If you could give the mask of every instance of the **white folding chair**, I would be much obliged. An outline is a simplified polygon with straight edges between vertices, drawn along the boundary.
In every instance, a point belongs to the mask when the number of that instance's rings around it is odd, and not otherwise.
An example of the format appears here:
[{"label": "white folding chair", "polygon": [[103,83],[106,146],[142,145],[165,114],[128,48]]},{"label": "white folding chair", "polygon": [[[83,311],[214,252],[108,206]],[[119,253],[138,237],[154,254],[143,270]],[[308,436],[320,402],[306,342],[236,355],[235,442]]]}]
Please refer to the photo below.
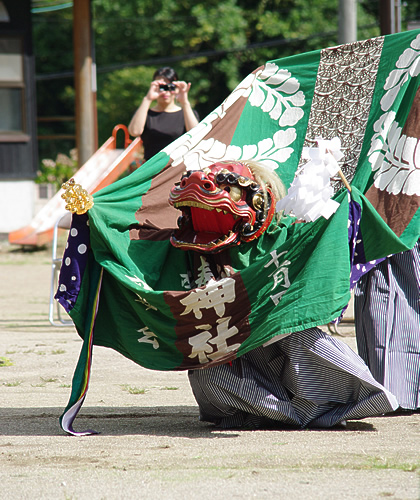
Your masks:
[{"label": "white folding chair", "polygon": [[[69,212],[65,212],[67,213],[59,217],[55,224],[54,229],[52,245],[52,264],[51,281],[49,307],[49,321],[54,326],[69,326],[73,325],[73,321],[69,317],[61,305],[54,298],[58,284],[58,278],[62,262],[62,257],[57,257],[58,240],[59,230],[61,229],[70,230],[72,218],[72,214]],[[54,314],[54,310],[56,310],[56,315]]]}]

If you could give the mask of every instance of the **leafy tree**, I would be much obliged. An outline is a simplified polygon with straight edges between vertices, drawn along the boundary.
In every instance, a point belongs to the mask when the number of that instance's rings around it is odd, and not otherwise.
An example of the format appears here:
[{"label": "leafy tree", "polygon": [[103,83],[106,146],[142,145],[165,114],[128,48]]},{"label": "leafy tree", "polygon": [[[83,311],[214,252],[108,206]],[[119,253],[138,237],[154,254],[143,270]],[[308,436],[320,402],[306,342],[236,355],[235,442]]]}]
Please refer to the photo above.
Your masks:
[{"label": "leafy tree", "polygon": [[[91,0],[98,80],[97,98],[99,138],[100,145],[109,137],[115,124],[128,122],[147,90],[155,69],[164,65],[174,66],[181,79],[192,82],[190,95],[192,103],[202,118],[219,105],[238,83],[252,71],[267,61],[338,44],[338,0],[221,0]],[[74,93],[72,77],[63,77],[73,69],[72,39],[72,10],[68,9],[34,15],[34,36],[37,70],[38,76],[61,73],[61,78],[39,79],[38,86],[38,115],[74,115]],[[379,35],[379,0],[358,0],[358,40]],[[403,18],[420,16],[419,0],[404,3]],[[53,145],[61,148],[66,153],[74,146],[66,142],[55,141]],[[71,133],[74,123],[61,124],[64,133]],[[39,157],[52,157],[60,151],[55,150]],[[47,132],[58,127],[49,125]]]},{"label": "leafy tree", "polygon": [[[194,106],[202,118],[217,107],[241,80],[257,67],[269,60],[337,44],[337,26],[338,0],[319,0],[315,5],[307,0],[226,0],[222,2],[218,0],[197,1],[187,0],[172,2],[157,0],[130,0],[120,4],[112,0],[93,0],[97,63],[99,72],[98,83],[99,134],[102,142],[108,135],[111,124],[118,122],[127,123],[146,92],[152,72],[138,72],[138,68],[158,67],[165,64],[175,66],[181,78],[193,83],[190,95]],[[145,76],[144,80],[137,79],[137,75]],[[365,15],[371,23],[376,20]]]},{"label": "leafy tree", "polygon": [[98,75],[98,86],[100,90],[100,97],[97,102],[98,119],[98,123],[100,127],[100,143],[103,143],[110,136],[115,125],[120,123],[128,125],[132,115],[144,96],[147,92],[155,69],[151,67],[140,66],[136,68],[127,68],[114,71],[104,75]]},{"label": "leafy tree", "polygon": [[[42,120],[48,117],[74,117],[73,57],[73,41],[72,28],[73,18],[71,8],[39,14],[33,14],[32,19],[32,24],[37,80],[36,88],[37,96],[37,117]],[[43,139],[38,141],[40,164],[42,170],[42,159],[56,157],[60,152],[67,153],[75,146],[75,139],[68,138],[59,140]],[[71,136],[75,134],[74,120],[64,121],[38,121],[38,135],[43,137],[60,136]]]}]

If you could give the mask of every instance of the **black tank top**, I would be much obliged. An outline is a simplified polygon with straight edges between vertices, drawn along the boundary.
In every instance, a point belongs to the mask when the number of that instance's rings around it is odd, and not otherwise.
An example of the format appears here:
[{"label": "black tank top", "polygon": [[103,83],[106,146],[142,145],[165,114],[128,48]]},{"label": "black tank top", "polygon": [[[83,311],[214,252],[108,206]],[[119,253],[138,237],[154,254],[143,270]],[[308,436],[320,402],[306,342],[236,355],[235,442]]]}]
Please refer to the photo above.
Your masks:
[{"label": "black tank top", "polygon": [[[186,132],[183,111],[182,109],[175,112],[157,112],[149,109],[143,133],[141,136],[143,142],[144,152],[144,159],[148,160],[176,139]],[[198,117],[197,113],[194,110],[194,114]]]}]

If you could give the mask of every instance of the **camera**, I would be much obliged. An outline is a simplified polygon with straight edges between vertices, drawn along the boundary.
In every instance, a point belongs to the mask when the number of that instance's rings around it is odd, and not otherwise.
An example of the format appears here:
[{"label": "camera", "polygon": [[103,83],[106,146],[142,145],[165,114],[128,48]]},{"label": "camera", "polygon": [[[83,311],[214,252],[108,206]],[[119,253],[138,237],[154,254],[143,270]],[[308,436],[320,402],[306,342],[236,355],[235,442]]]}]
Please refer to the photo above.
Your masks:
[{"label": "camera", "polygon": [[166,91],[175,91],[176,87],[173,83],[168,83],[170,84],[161,84],[159,85],[159,89],[161,92]]}]

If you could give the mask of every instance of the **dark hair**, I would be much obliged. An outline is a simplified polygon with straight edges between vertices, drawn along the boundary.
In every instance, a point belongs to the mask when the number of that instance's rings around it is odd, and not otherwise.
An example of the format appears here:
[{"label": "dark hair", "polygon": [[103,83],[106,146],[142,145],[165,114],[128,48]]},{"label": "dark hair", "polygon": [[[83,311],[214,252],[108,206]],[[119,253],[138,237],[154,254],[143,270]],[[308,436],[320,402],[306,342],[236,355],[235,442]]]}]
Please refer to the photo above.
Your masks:
[{"label": "dark hair", "polygon": [[153,78],[154,80],[159,77],[163,77],[167,79],[169,82],[178,81],[178,76],[176,72],[173,68],[169,67],[162,67],[158,69],[154,72]]}]

